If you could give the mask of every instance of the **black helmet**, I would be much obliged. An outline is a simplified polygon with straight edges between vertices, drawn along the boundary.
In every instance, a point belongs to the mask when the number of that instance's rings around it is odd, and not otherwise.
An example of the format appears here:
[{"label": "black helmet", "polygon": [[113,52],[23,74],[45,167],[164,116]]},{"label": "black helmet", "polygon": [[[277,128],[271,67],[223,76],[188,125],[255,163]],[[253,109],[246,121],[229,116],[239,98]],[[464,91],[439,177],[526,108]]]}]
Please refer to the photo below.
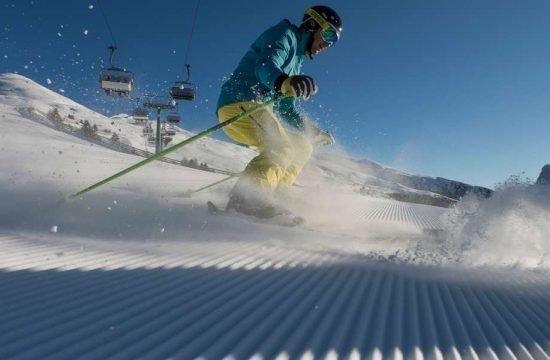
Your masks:
[{"label": "black helmet", "polygon": [[331,8],[326,6],[318,5],[319,6],[314,6],[306,10],[302,20],[303,25],[308,32],[313,32],[320,28],[321,24],[315,18],[315,16],[312,16],[312,11],[320,15],[327,22],[333,26],[339,31],[342,32],[342,24],[340,16]]}]

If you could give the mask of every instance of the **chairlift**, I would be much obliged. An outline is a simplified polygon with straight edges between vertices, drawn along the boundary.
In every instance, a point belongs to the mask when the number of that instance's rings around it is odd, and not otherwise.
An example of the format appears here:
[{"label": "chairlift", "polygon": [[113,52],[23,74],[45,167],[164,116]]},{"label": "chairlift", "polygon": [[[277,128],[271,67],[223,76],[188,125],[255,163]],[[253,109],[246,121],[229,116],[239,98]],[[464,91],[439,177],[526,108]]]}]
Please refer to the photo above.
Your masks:
[{"label": "chairlift", "polygon": [[176,113],[172,113],[167,115],[166,120],[170,125],[176,125],[180,123],[181,119],[180,115]]},{"label": "chairlift", "polygon": [[116,93],[122,97],[129,97],[130,92],[133,90],[134,80],[133,73],[125,69],[114,66],[112,60],[113,55],[117,48],[114,44],[108,47],[110,51],[110,56],[109,58],[110,68],[101,70],[99,77],[101,88],[109,95],[112,93]]},{"label": "chairlift", "polygon": [[171,141],[172,143],[173,138],[168,136],[164,136],[166,137],[163,137],[163,142],[165,146],[169,144]]},{"label": "chairlift", "polygon": [[170,96],[175,100],[181,100],[194,101],[196,96],[196,88],[194,84],[190,82],[190,64],[186,64],[185,66],[187,70],[187,79],[183,81],[178,81],[174,82],[174,86],[170,87]]},{"label": "chairlift", "polygon": [[149,112],[148,110],[140,106],[138,106],[134,111],[132,116],[134,120],[139,122],[142,121],[146,121],[148,120]]},{"label": "chairlift", "polygon": [[153,129],[151,125],[147,125],[142,129],[142,133],[144,137],[145,136],[153,134]]}]

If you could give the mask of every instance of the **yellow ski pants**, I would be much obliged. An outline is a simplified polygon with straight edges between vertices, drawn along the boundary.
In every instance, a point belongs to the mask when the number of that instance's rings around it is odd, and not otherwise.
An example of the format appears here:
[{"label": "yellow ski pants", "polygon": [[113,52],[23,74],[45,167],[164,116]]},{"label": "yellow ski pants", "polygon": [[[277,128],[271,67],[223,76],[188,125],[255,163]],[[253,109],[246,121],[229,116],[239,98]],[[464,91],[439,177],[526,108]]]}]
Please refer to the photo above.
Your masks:
[{"label": "yellow ski pants", "polygon": [[[297,132],[284,128],[277,116],[270,107],[258,111],[248,117],[237,121],[223,128],[224,132],[235,141],[255,147],[259,150],[260,154],[252,159],[245,169],[242,177],[266,191],[274,191],[281,185],[291,186],[311,156],[312,150],[312,145],[306,138]],[[221,123],[259,104],[258,103],[248,102],[241,102],[221,107],[218,111],[218,118]]]}]

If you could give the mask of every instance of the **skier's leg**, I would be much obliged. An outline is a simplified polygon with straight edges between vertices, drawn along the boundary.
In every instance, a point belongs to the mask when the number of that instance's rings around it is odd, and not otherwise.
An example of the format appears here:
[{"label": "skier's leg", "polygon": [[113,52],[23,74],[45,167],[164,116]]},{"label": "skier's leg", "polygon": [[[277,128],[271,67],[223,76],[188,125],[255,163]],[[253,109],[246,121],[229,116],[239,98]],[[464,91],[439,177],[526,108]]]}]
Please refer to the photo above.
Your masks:
[{"label": "skier's leg", "polygon": [[292,159],[286,169],[280,182],[281,186],[289,187],[293,184],[305,165],[310,159],[313,149],[311,144],[305,137],[298,133],[287,129],[287,137],[289,138],[293,148]]},{"label": "skier's leg", "polygon": [[[284,128],[274,113],[269,109],[259,111],[253,115],[230,125],[226,127],[226,134],[237,141],[257,147],[260,151],[259,155],[252,159],[240,177],[231,194],[228,207],[253,215],[269,217],[278,212],[270,205],[272,193],[278,186],[287,169],[293,161],[295,150]],[[217,111],[221,123],[257,104],[252,103],[240,103],[223,107]]]},{"label": "skier's leg", "polygon": [[[229,137],[238,142],[257,147],[260,152],[247,166],[241,178],[258,186],[262,190],[270,192],[276,189],[288,166],[292,163],[295,156],[291,139],[287,136],[287,131],[282,125],[276,115],[269,109],[265,109],[225,127],[224,130]],[[224,106],[217,111],[220,122],[225,121],[245,111],[249,108],[258,105],[255,103],[246,102]]]},{"label": "skier's leg", "polygon": [[[249,117],[246,117],[224,127],[223,130],[230,138],[239,143],[260,148],[261,144],[261,140],[257,132],[257,125],[253,119]],[[254,105],[255,103],[245,102],[227,105],[219,109],[217,113],[219,122],[222,123],[242,113]]]}]

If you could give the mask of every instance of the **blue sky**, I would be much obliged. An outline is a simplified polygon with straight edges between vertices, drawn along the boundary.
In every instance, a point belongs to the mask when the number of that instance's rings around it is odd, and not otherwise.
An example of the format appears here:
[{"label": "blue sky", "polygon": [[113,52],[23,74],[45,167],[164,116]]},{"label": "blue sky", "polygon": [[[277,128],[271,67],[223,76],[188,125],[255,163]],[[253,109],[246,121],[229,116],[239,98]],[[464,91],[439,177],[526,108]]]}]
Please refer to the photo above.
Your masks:
[{"label": "blue sky", "polygon": [[[336,9],[344,20],[344,32],[340,42],[304,65],[303,71],[317,80],[321,91],[303,106],[322,125],[333,132],[340,145],[354,158],[365,158],[418,174],[444,177],[490,187],[514,174],[536,178],[542,166],[550,161],[550,20],[550,2],[545,0],[513,1],[504,0],[356,1],[322,1]],[[97,74],[107,59],[107,48],[112,42],[96,1],[0,0],[0,72],[18,72],[91,108],[106,113],[131,112],[137,103],[105,96],[98,88]],[[198,100],[194,103],[182,103],[180,107],[184,127],[197,131],[215,124],[215,105],[221,84],[234,68],[253,40],[266,28],[285,18],[298,23],[305,8],[320,3],[309,1],[253,1],[202,0],[188,61],[192,64],[192,79],[198,86]],[[114,63],[135,72],[137,93],[166,94],[171,82],[181,78],[196,1],[102,0],[102,6],[110,22],[119,50]]]}]

